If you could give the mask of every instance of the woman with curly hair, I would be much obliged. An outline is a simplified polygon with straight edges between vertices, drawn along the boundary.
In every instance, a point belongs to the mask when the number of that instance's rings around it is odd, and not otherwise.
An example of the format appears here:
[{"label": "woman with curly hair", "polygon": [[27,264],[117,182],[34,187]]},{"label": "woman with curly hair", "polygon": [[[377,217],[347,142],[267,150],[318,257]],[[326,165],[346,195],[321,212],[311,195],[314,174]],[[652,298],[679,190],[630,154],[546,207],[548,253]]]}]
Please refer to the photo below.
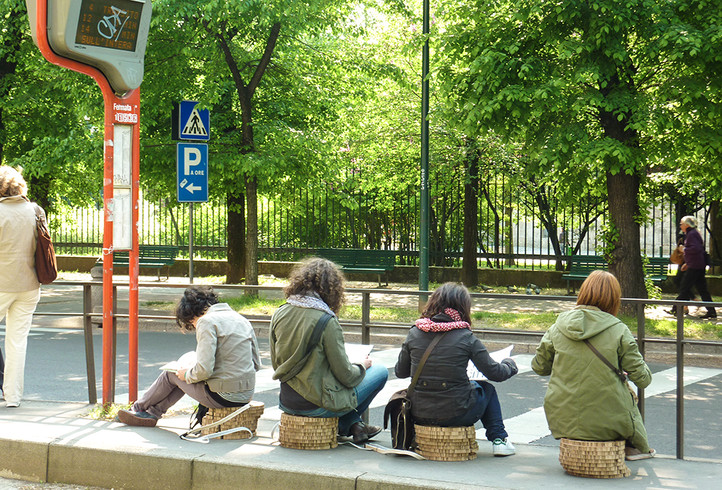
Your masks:
[{"label": "woman with curly hair", "polygon": [[[389,374],[385,367],[373,365],[371,360],[366,357],[361,364],[351,364],[345,351],[343,334],[337,315],[344,301],[344,278],[338,267],[333,262],[320,258],[311,258],[304,261],[292,271],[288,285],[284,290],[287,302],[276,311],[271,320],[269,340],[272,365],[275,371],[274,378],[282,381],[278,407],[288,414],[312,417],[339,417],[338,435],[352,438],[355,443],[364,443],[382,431],[380,427],[365,425],[361,420],[361,415],[369,406],[374,397],[384,386]],[[315,330],[317,337],[313,340]]]},{"label": "woman with curly hair", "polygon": [[431,352],[423,367],[411,397],[412,414],[415,421],[421,425],[448,427],[472,426],[480,420],[486,430],[486,437],[491,442],[494,457],[515,455],[515,449],[506,432],[496,388],[487,381],[470,381],[467,374],[467,367],[470,360],[483,375],[492,381],[501,382],[517,374],[518,369],[514,360],[507,358],[498,363],[492,359],[486,348],[471,330],[471,296],[463,285],[449,282],[442,285],[432,293],[420,318],[410,330],[400,352],[395,368],[397,378],[406,378],[414,375],[423,356],[432,341],[439,336],[443,336]]},{"label": "woman with curly hair", "polygon": [[117,419],[128,425],[153,427],[165,412],[186,394],[208,408],[240,407],[248,403],[254,394],[256,373],[261,367],[259,350],[254,330],[250,323],[227,304],[218,302],[218,297],[210,286],[194,286],[186,289],[176,308],[176,323],[184,330],[196,332],[197,343],[195,364],[188,368],[181,368],[174,372],[164,371],[145,394],[133,404],[132,411],[120,410]]},{"label": "woman with curly hair", "polygon": [[35,253],[37,236],[36,209],[45,217],[44,211],[38,206],[27,199],[27,185],[20,172],[9,166],[0,166],[0,320],[6,316],[5,350],[7,357],[3,370],[2,354],[0,351],[0,378],[6,407],[11,408],[19,406],[24,390],[24,373],[27,345],[27,339],[32,322],[32,317],[40,297],[40,284],[35,273]]}]

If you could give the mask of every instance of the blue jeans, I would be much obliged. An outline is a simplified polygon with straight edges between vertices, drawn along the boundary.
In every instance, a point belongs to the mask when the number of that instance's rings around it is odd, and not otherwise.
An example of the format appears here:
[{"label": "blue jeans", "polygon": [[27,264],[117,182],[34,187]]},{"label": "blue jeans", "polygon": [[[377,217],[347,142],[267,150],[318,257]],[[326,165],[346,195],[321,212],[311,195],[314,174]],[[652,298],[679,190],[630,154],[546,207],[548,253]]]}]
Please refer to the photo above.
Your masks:
[{"label": "blue jeans", "polygon": [[494,386],[486,381],[471,381],[472,386],[476,389],[476,400],[474,405],[464,414],[448,419],[441,421],[439,425],[447,427],[461,427],[474,425],[479,419],[486,430],[486,436],[487,440],[492,441],[497,438],[504,439],[508,437],[507,433],[504,426],[499,400]]},{"label": "blue jeans", "polygon": [[361,416],[368,408],[371,402],[384,386],[388,378],[388,368],[378,365],[372,365],[366,372],[364,377],[360,384],[354,388],[357,397],[358,405],[355,409],[348,412],[333,412],[321,407],[311,410],[293,410],[285,407],[279,403],[279,408],[283,411],[292,415],[323,418],[338,417],[339,421],[338,431],[339,435],[346,436],[350,435],[350,427],[354,424],[361,421]]}]

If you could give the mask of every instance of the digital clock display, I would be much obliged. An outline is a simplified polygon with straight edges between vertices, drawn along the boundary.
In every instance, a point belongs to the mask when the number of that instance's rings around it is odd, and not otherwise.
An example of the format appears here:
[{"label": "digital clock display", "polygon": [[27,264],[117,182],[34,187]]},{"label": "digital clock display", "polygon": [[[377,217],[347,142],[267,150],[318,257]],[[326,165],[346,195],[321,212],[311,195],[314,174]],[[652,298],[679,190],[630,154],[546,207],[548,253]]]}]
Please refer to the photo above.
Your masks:
[{"label": "digital clock display", "polygon": [[75,44],[87,45],[134,52],[137,44],[141,15],[144,3],[127,0],[82,0],[75,38]]}]

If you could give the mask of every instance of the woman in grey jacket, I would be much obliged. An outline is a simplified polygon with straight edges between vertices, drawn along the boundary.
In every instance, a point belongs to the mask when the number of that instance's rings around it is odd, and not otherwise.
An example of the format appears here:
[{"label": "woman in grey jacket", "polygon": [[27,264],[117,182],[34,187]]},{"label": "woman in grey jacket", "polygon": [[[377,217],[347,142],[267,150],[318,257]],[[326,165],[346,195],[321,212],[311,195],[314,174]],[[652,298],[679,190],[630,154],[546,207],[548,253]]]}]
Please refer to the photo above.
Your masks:
[{"label": "woman in grey jacket", "polygon": [[35,270],[36,226],[36,205],[27,200],[27,185],[21,174],[10,166],[0,166],[0,320],[6,316],[5,350],[7,357],[4,368],[4,377],[0,371],[0,380],[7,408],[19,407],[24,389],[24,371],[28,336],[32,321],[32,317],[40,297],[40,286]]},{"label": "woman in grey jacket", "polygon": [[462,285],[454,283],[444,283],[431,296],[421,317],[410,330],[402,347],[394,372],[399,379],[413,376],[427,348],[434,338],[440,335],[444,336],[430,354],[423,368],[411,397],[412,412],[415,422],[421,425],[452,427],[471,426],[480,420],[485,427],[487,440],[493,442],[493,456],[507,456],[515,454],[515,448],[507,438],[497,393],[493,385],[485,381],[470,381],[467,375],[467,367],[470,360],[485,377],[492,381],[501,382],[515,375],[518,371],[515,361],[509,357],[498,363],[491,358],[486,348],[470,329],[471,298],[466,288]]},{"label": "woman in grey jacket", "polygon": [[191,367],[178,369],[175,373],[164,371],[145,394],[133,404],[132,411],[120,410],[117,418],[125,424],[137,426],[155,426],[160,417],[186,393],[208,408],[239,407],[249,402],[253,396],[255,385],[255,373],[262,368],[256,336],[250,323],[224,303],[218,303],[218,299],[211,286],[194,286],[186,290],[176,309],[176,321],[181,328],[191,331],[195,329],[197,338],[196,363]]}]

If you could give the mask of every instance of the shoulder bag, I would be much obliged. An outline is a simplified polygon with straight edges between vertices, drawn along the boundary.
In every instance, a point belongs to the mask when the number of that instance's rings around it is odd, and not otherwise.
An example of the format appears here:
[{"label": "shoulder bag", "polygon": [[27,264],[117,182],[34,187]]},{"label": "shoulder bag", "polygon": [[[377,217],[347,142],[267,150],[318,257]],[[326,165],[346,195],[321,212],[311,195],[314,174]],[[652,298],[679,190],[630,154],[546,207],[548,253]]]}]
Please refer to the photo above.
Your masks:
[{"label": "shoulder bag", "polygon": [[388,427],[389,419],[391,424],[391,429],[392,447],[395,449],[408,450],[413,450],[415,446],[415,434],[414,423],[411,411],[411,402],[410,397],[415,387],[424,365],[428,358],[431,352],[445,334],[443,333],[434,338],[425,351],[408,388],[394,393],[391,397],[385,408],[384,415],[384,430]]},{"label": "shoulder bag", "polygon": [[605,358],[587,339],[583,339],[584,343],[594,352],[597,357],[601,360],[613,371],[626,387],[629,391],[634,401],[635,405],[638,404],[638,397],[636,392],[632,388],[629,384],[627,376],[622,370],[616,367]]},{"label": "shoulder bag", "polygon": [[36,217],[37,239],[35,254],[35,266],[37,278],[40,283],[46,285],[51,283],[56,279],[58,274],[56,256],[49,232],[41,209],[37,204],[33,203],[35,210]]}]

